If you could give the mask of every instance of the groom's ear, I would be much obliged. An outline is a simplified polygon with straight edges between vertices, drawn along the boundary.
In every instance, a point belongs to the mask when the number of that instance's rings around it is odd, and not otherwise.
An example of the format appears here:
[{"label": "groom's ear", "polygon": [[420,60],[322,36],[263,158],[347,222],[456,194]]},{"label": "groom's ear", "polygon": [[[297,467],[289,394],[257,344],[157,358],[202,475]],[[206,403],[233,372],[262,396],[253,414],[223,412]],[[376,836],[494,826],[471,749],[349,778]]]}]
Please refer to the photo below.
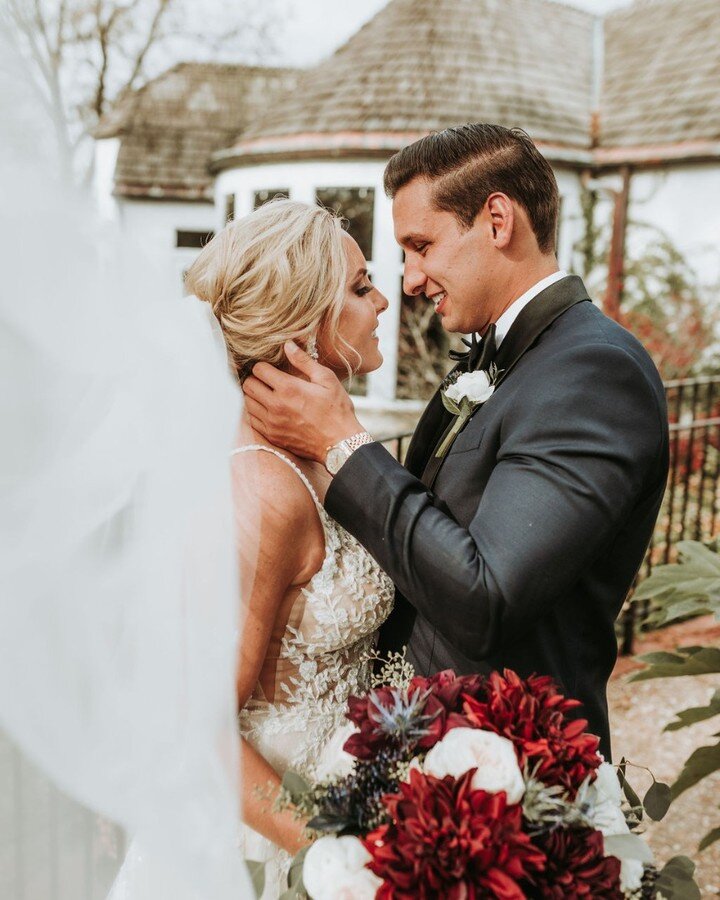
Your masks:
[{"label": "groom's ear", "polygon": [[515,225],[515,210],[512,202],[508,196],[500,192],[490,194],[486,203],[486,207],[492,229],[493,241],[498,249],[505,249],[510,242]]}]

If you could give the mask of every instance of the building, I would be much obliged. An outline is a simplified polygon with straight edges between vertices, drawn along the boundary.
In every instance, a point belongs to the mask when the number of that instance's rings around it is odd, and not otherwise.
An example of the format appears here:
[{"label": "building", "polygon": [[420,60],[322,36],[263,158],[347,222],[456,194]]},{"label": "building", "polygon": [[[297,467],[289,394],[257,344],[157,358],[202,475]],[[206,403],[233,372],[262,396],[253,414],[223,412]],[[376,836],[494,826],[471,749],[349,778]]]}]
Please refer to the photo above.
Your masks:
[{"label": "building", "polygon": [[213,153],[229,145],[248,124],[258,119],[272,96],[293,89],[298,77],[292,69],[182,62],[122,100],[96,131],[95,191],[102,213],[118,220],[167,274],[168,279],[181,290],[182,274],[222,218],[214,209],[213,177],[208,168]]},{"label": "building", "polygon": [[[390,205],[381,188],[384,163],[395,150],[428,132],[466,121],[493,121],[526,129],[555,168],[562,200],[558,250],[561,265],[584,274],[580,245],[588,229],[589,209],[599,224],[614,232],[606,301],[610,312],[620,293],[625,222],[640,220],[666,231],[705,281],[720,280],[720,17],[716,0],[639,0],[602,18],[550,0],[393,0],[328,59],[303,73],[269,69],[268,89],[283,84],[261,115],[248,115],[224,146],[219,135],[202,168],[198,150],[184,176],[175,157],[163,165],[180,182],[202,183],[205,201],[214,175],[214,225],[221,225],[229,214],[242,215],[276,193],[337,208],[345,215],[368,260],[373,279],[391,302],[381,321],[380,339],[386,365],[367,379],[368,403],[398,405],[398,347],[413,324],[411,302],[402,299],[402,256],[393,239]],[[114,178],[114,202],[149,215],[151,190],[163,190],[155,144],[130,142],[136,127],[137,107],[111,139],[119,143]],[[186,95],[198,114],[205,104],[199,87]],[[183,118],[178,109],[174,115],[175,139],[180,143]],[[109,159],[103,168],[106,197],[113,167]],[[160,78],[148,95],[164,103]],[[124,156],[148,173],[140,180]]]}]

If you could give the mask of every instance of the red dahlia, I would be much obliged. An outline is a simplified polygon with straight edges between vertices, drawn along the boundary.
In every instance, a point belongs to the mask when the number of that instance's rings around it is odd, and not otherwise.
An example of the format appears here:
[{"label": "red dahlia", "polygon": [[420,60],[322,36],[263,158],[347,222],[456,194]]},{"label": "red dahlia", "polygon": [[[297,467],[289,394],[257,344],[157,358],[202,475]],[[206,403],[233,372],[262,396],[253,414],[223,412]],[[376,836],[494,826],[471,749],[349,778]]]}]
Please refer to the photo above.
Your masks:
[{"label": "red dahlia", "polygon": [[479,900],[488,896],[506,900],[523,900],[526,896],[519,882],[534,882],[536,874],[545,866],[545,856],[522,830],[522,808],[518,805],[508,806],[504,792],[493,794],[470,788],[475,768],[458,779],[448,776],[440,780],[411,769],[409,783],[400,783],[398,794],[388,795],[384,800],[392,819],[391,824],[382,826],[369,834],[363,841],[373,859],[367,866],[385,882],[376,895],[377,900],[429,900],[441,897],[447,900]]},{"label": "red dahlia", "polygon": [[535,843],[546,853],[547,861],[544,871],[536,877],[533,896],[549,900],[565,900],[569,898],[592,898],[596,900],[622,900],[624,895],[620,887],[620,860],[612,856],[604,857],[603,835],[599,832],[589,829],[558,829],[548,834],[535,838]]},{"label": "red dahlia", "polygon": [[521,768],[526,764],[531,771],[537,767],[535,777],[549,785],[562,785],[573,798],[582,782],[597,769],[601,761],[597,752],[600,739],[586,732],[587,720],[570,718],[570,714],[581,705],[579,701],[567,698],[560,694],[549,676],[533,676],[523,679],[507,668],[502,675],[493,672],[487,679],[483,698],[465,697],[465,713],[472,726],[495,732],[511,740],[517,749]]}]

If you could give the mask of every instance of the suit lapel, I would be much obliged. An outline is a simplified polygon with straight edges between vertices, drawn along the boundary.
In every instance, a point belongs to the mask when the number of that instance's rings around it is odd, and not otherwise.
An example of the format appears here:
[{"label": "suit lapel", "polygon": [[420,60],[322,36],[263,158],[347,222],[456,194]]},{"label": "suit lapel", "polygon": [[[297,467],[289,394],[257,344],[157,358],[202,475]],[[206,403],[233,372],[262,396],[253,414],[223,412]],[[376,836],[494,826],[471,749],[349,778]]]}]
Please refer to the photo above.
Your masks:
[{"label": "suit lapel", "polygon": [[515,365],[534,344],[540,335],[559,317],[578,302],[590,300],[581,278],[573,275],[562,279],[544,290],[522,310],[506,335],[495,357],[495,363],[499,371],[497,386],[507,377]]},{"label": "suit lapel", "polygon": [[[533,345],[541,334],[562,314],[577,303],[590,300],[581,278],[574,276],[569,276],[548,287],[534,298],[520,313],[505,337],[495,357],[495,362],[500,373],[496,383],[496,387],[507,377],[514,366]],[[439,389],[430,403],[437,401],[445,413],[445,418],[433,417],[434,431],[434,444],[428,428],[422,437],[423,442],[429,437],[430,450],[424,443],[425,452],[422,457],[424,463],[420,480],[431,490],[445,458],[439,459],[434,456],[434,450],[452,424],[453,416],[444,410]],[[422,458],[418,452],[418,463]]]},{"label": "suit lapel", "polygon": [[[420,477],[436,444],[438,435],[446,429],[448,423],[453,416],[443,406],[440,387],[430,400],[417,424],[408,448],[404,464],[408,471],[416,477]],[[457,370],[458,366],[454,366],[449,375]]]}]

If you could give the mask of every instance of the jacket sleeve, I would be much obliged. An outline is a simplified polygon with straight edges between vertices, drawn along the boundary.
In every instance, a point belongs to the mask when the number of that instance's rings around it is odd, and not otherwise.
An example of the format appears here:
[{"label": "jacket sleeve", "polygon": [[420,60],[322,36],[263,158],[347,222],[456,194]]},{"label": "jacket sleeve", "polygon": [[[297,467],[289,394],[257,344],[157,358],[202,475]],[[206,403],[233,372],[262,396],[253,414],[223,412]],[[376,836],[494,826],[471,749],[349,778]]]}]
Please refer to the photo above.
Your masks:
[{"label": "jacket sleeve", "polygon": [[607,547],[627,515],[650,485],[656,485],[667,449],[664,437],[667,421],[657,394],[637,360],[621,348],[605,344],[578,347],[560,353],[533,369],[533,391],[517,399],[503,420],[496,464],[469,527],[463,527],[436,505],[425,486],[404,469],[380,444],[366,445],[355,452],[335,477],[324,502],[329,513],[370,551],[407,599],[449,641],[470,659],[483,660],[503,644],[503,636],[524,634],[566,588],[576,582],[584,568]]}]

